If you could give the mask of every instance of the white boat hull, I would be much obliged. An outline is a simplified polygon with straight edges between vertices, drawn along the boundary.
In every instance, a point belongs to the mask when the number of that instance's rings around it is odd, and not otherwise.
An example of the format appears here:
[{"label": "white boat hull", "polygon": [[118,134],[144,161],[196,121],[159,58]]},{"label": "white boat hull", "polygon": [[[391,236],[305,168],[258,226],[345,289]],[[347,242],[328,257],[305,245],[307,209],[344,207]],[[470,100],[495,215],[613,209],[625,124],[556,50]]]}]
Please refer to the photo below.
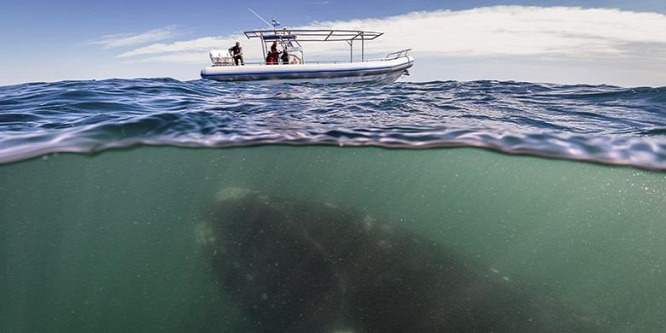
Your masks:
[{"label": "white boat hull", "polygon": [[201,72],[201,78],[219,81],[260,81],[294,83],[368,83],[372,82],[389,83],[396,81],[409,68],[413,65],[414,59],[410,56],[405,56],[396,59],[346,63],[273,65],[218,66],[205,67]]}]

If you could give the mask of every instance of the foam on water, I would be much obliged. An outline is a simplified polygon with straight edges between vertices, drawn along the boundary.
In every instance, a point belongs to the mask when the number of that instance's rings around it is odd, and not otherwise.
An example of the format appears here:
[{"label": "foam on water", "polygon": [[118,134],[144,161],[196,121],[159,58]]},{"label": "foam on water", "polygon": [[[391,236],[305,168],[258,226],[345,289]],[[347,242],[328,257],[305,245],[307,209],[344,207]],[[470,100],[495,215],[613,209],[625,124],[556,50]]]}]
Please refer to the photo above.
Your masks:
[{"label": "foam on water", "polygon": [[666,87],[623,88],[610,86],[562,85],[496,81],[404,83],[372,86],[353,86],[228,84],[206,81],[182,82],[170,79],[138,79],[134,80],[68,81],[53,83],[35,83],[0,87],[0,164],[58,152],[97,152],[110,148],[140,145],[166,145],[204,147],[218,147],[266,144],[314,144],[391,147],[396,148],[427,148],[453,146],[472,146],[496,149],[504,152],[627,165],[658,170],[666,170]]}]

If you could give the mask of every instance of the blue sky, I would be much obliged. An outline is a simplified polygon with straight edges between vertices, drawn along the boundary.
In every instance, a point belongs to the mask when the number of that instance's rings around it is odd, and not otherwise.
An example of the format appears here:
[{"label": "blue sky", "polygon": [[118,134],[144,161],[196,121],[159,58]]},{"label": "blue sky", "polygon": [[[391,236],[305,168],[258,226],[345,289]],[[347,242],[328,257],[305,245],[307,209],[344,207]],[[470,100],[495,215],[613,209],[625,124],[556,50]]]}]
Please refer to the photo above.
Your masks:
[{"label": "blue sky", "polygon": [[[434,29],[440,26],[447,30],[428,36],[432,44],[442,45],[440,51],[396,31],[381,38],[388,41],[378,44],[385,47],[412,47],[417,60],[411,80],[450,80],[497,79],[565,83],[605,83],[621,85],[666,85],[666,42],[657,35],[666,35],[661,28],[666,16],[666,0],[628,1],[613,0],[569,1],[435,1],[413,0],[353,1],[343,0],[275,1],[121,1],[17,1],[3,1],[0,17],[0,42],[3,46],[0,55],[0,85],[28,82],[119,77],[172,77],[184,80],[197,78],[199,69],[208,65],[207,47],[227,48],[231,45],[218,45],[234,39],[243,29],[262,28],[263,24],[246,9],[252,8],[267,18],[274,16],[291,27],[311,26],[317,22],[336,22],[345,27],[381,30],[395,28],[397,24],[404,24],[406,28],[428,23]],[[522,17],[524,23],[511,28],[515,36],[529,35],[537,45],[551,35],[535,35],[526,21],[533,16],[549,22],[551,15],[557,18],[550,27],[537,22],[534,29],[551,34],[553,29],[562,29],[560,36],[575,35],[574,29],[584,29],[595,49],[588,52],[569,52],[565,48],[585,49],[587,45],[570,41],[552,40],[553,45],[543,45],[535,50],[528,40],[522,44],[516,44],[499,25],[507,15]],[[594,43],[611,38],[600,30],[619,26],[629,34],[612,43]],[[446,23],[458,20],[473,21],[479,19],[478,26],[490,26],[485,30],[462,28]],[[495,41],[512,44],[511,49],[497,44],[496,52],[483,46]],[[163,51],[150,53],[145,47],[158,44],[165,46]],[[546,12],[544,7],[572,7],[572,10]],[[455,46],[455,36],[463,36],[471,42]],[[605,8],[617,11],[584,12],[584,8]],[[180,44],[198,40],[195,46],[185,49]],[[245,40],[240,40],[249,48],[259,48]],[[497,30],[504,35],[497,39],[491,34]],[[484,11],[468,11],[480,8],[492,8]],[[596,25],[590,28],[587,23],[593,20]],[[444,10],[451,10],[455,15],[448,15]],[[499,5],[514,6],[507,10]],[[405,16],[416,11],[419,15]]]}]

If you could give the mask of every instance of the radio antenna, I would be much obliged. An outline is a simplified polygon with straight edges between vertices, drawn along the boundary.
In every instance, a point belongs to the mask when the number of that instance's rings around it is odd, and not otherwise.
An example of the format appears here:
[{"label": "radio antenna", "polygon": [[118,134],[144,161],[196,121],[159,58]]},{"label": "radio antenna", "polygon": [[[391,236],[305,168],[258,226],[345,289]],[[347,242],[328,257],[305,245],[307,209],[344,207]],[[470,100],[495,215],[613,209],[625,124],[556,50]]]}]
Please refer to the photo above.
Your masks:
[{"label": "radio antenna", "polygon": [[270,23],[260,16],[260,15],[250,8],[247,9],[251,12],[261,20],[269,26],[274,29],[276,27]]}]

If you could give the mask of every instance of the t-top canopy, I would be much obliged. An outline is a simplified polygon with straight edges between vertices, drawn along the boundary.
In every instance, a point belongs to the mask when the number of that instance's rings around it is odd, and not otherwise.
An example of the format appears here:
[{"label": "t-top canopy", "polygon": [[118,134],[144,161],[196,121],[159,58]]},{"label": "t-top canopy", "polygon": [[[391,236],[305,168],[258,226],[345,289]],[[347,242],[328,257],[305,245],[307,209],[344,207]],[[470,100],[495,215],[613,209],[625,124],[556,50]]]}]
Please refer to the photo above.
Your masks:
[{"label": "t-top canopy", "polygon": [[302,42],[315,42],[338,41],[373,40],[384,34],[379,32],[352,30],[306,30],[288,29],[284,29],[252,30],[244,32],[248,39],[256,38],[260,38],[266,41],[269,40],[296,40]]}]

